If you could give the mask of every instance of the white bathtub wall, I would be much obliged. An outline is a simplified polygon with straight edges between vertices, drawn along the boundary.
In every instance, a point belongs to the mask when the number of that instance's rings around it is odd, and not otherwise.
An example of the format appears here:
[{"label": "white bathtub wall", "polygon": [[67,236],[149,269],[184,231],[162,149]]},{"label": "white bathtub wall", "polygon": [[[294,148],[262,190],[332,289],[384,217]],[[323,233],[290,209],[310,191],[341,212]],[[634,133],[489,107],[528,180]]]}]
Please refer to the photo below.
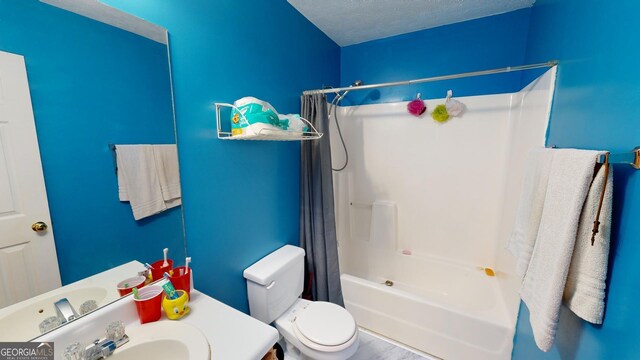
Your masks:
[{"label": "white bathtub wall", "polygon": [[510,234],[514,222],[526,166],[526,159],[529,149],[543,145],[547,128],[547,121],[540,121],[540,119],[548,119],[550,114],[556,75],[556,68],[554,67],[512,97],[512,110],[508,143],[505,155],[506,166],[509,175],[505,177],[503,189],[502,220],[499,234],[497,267],[507,269],[514,269],[515,261],[505,248],[507,239]]},{"label": "white bathtub wall", "polygon": [[[349,165],[336,182],[338,208],[343,209],[345,204],[352,204],[340,216],[339,224],[348,228],[339,230],[340,234],[349,234],[349,239],[340,239],[341,250],[349,261],[343,261],[343,269],[356,274],[368,271],[362,267],[368,255],[371,221],[371,205],[376,201],[394,201],[397,205],[397,241],[393,246],[397,251],[408,250],[414,255],[436,257],[463,264],[490,265],[495,263],[496,240],[498,236],[502,193],[501,182],[504,172],[504,159],[501,155],[507,147],[511,94],[460,98],[468,107],[467,113],[444,124],[437,124],[427,115],[420,118],[413,117],[406,112],[406,103],[380,104],[339,108],[339,115],[350,158]],[[332,144],[333,164],[343,164],[344,155],[337,135],[332,128]],[[427,101],[431,110],[444,99]],[[339,188],[348,183],[347,192]],[[393,274],[376,274],[380,276],[390,276]]]},{"label": "white bathtub wall", "polygon": [[[335,174],[337,218],[341,250],[349,261],[341,261],[353,273],[368,272],[367,253],[370,248],[372,205],[375,201],[391,201],[397,203],[397,241],[392,245],[397,251],[408,250],[414,255],[433,257],[471,266],[490,266],[506,274],[512,273],[513,261],[504,247],[514,219],[528,150],[536,146],[543,146],[556,73],[554,68],[518,93],[458,98],[468,106],[465,114],[444,124],[438,124],[427,114],[417,118],[406,113],[406,102],[344,107],[338,108],[338,114],[349,153],[349,166],[343,171]],[[331,126],[332,158],[335,167],[344,163],[344,152],[332,120]],[[445,100],[440,99],[427,101],[429,111]]]},{"label": "white bathtub wall", "polygon": [[519,301],[518,290],[521,282],[515,271],[515,259],[506,249],[506,243],[512,229],[518,204],[526,166],[526,160],[529,149],[543,145],[547,129],[555,86],[556,74],[555,66],[512,97],[512,110],[509,123],[510,128],[505,157],[505,167],[507,171],[503,183],[502,209],[499,235],[496,242],[496,267],[498,275],[504,279],[499,283],[503,298],[508,308],[513,314],[512,318],[515,323]]}]

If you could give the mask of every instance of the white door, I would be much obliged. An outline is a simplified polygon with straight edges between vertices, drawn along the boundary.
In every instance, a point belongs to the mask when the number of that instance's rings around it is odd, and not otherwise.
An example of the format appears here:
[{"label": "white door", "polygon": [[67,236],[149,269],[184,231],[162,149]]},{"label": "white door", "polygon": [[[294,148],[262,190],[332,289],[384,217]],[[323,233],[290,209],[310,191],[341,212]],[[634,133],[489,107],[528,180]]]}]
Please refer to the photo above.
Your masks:
[{"label": "white door", "polygon": [[[42,169],[24,59],[20,56],[0,51],[0,308],[23,300],[61,286],[61,282]],[[46,224],[47,229],[33,230],[32,225],[39,222]]]}]

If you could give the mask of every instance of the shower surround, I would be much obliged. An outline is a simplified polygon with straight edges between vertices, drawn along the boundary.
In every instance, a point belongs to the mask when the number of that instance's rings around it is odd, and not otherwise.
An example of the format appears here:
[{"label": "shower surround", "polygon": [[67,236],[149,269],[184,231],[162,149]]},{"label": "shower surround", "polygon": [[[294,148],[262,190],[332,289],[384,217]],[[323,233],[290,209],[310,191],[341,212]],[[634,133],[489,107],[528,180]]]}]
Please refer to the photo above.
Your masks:
[{"label": "shower surround", "polygon": [[[406,102],[344,107],[336,109],[351,161],[343,172],[333,172],[342,286],[346,306],[360,326],[429,354],[446,359],[510,359],[519,302],[519,280],[514,271],[514,261],[504,248],[514,219],[528,150],[544,144],[557,69],[552,68],[518,93],[458,98],[468,107],[466,113],[443,124],[436,123],[426,114],[417,119],[406,112]],[[332,119],[332,160],[335,165],[344,163],[344,153]],[[430,111],[445,99],[426,101]],[[484,268],[493,269],[495,276],[488,276]]]}]

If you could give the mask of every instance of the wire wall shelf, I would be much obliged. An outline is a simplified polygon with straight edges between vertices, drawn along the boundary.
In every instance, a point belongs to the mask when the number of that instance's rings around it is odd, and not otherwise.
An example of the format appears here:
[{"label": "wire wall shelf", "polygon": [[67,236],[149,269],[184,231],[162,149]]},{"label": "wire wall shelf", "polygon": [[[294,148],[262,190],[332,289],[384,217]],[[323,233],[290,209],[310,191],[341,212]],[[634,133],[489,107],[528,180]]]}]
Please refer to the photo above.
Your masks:
[{"label": "wire wall shelf", "polygon": [[[306,119],[300,118],[308,127],[312,131],[305,131],[305,132],[289,130],[277,129],[269,125],[257,124],[250,125],[244,114],[241,113],[238,108],[231,104],[227,103],[215,103],[215,108],[217,127],[217,138],[223,140],[256,140],[279,141],[299,141],[320,139],[323,135],[323,133],[318,132],[314,126]],[[245,134],[237,135],[233,135],[232,132],[223,130],[223,123],[221,113],[221,108],[226,108],[235,109],[241,116],[240,122],[247,125]]]}]

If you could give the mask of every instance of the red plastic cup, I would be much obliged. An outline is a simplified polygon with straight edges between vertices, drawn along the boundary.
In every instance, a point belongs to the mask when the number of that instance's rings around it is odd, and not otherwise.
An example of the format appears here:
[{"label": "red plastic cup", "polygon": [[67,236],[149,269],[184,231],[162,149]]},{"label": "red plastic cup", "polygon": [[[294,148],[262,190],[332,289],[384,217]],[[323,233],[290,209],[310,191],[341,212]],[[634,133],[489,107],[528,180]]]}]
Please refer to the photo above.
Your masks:
[{"label": "red plastic cup", "polygon": [[167,259],[167,261],[169,265],[163,267],[164,260],[159,260],[151,264],[152,268],[151,270],[153,281],[160,280],[165,272],[170,273],[173,268],[173,260],[169,259]]},{"label": "red plastic cup", "polygon": [[141,324],[157,321],[161,318],[162,312],[162,307],[163,289],[159,286],[153,285],[144,288],[138,291],[138,299],[134,298],[135,303],[139,318]]},{"label": "red plastic cup", "polygon": [[170,280],[176,290],[181,290],[185,291],[190,298],[191,282],[191,274],[192,270],[190,267],[188,274],[186,271],[186,266],[181,266],[173,269],[173,275],[170,276]]},{"label": "red plastic cup", "polygon": [[142,276],[135,276],[122,281],[117,284],[117,288],[120,296],[124,296],[132,292],[132,289],[135,287],[139,289],[145,286],[146,277]]}]

